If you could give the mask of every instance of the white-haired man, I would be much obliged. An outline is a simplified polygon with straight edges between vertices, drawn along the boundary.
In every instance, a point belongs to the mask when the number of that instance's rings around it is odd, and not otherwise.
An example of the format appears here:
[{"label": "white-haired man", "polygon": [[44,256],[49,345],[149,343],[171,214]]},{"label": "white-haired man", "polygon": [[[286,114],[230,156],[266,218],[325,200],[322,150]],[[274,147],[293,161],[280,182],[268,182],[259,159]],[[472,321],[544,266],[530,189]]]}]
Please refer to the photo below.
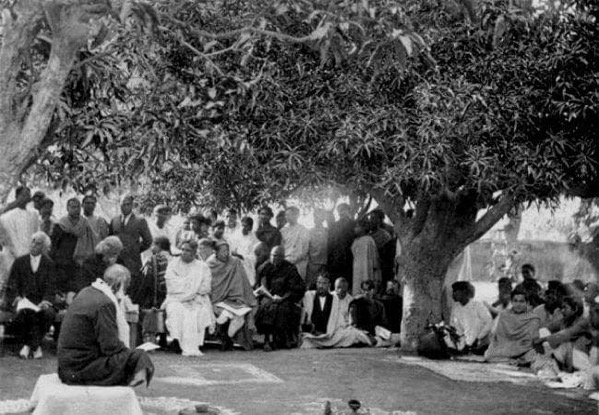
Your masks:
[{"label": "white-haired man", "polygon": [[150,381],[154,371],[154,366],[146,353],[138,349],[129,350],[129,329],[124,312],[117,298],[122,298],[130,281],[130,273],[124,266],[116,264],[107,268],[102,279],[98,279],[89,286],[80,291],[67,311],[59,338],[57,351],[58,363],[58,375],[64,383],[73,385],[124,386],[137,386]]},{"label": "white-haired man", "polygon": [[33,234],[30,241],[29,254],[18,257],[11,266],[4,306],[12,311],[17,312],[13,323],[22,336],[24,345],[19,354],[21,358],[26,359],[30,358],[33,351],[33,357],[37,359],[42,358],[41,342],[54,321],[56,313],[53,304],[56,287],[54,262],[46,255],[50,248],[50,239],[45,233],[40,231]]}]

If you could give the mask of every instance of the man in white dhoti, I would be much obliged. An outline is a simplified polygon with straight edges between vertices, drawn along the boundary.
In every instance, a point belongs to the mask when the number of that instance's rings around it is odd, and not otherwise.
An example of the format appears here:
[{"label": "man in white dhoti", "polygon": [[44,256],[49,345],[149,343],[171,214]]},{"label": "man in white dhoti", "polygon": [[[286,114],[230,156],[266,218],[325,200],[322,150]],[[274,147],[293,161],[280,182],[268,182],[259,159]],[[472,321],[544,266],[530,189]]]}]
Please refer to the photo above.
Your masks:
[{"label": "man in white dhoti", "polygon": [[249,282],[252,287],[255,285],[256,273],[256,257],[254,251],[255,246],[260,242],[255,235],[253,231],[253,218],[245,216],[241,220],[241,233],[233,236],[229,241],[231,252],[241,257],[244,268]]},{"label": "man in white dhoti", "polygon": [[211,285],[211,272],[206,263],[196,260],[197,242],[191,240],[183,243],[181,247],[181,256],[170,263],[167,268],[165,275],[167,291],[166,299],[161,307],[166,310],[166,326],[171,336],[178,344],[183,356],[202,356],[199,347],[203,345],[206,328],[214,330],[215,320],[210,299]]},{"label": "man in white dhoti", "polygon": [[304,281],[306,277],[309,249],[310,235],[308,230],[302,225],[298,223],[299,215],[299,208],[291,206],[286,209],[285,214],[287,225],[281,231],[284,250],[286,254],[285,259],[296,266],[301,277]]},{"label": "man in white dhoti", "polygon": [[[348,292],[348,281],[344,278],[338,278],[335,282],[335,291],[332,293],[333,301],[327,325],[326,333],[321,335],[316,335],[304,333],[301,346],[302,349],[344,347],[349,347],[353,345],[362,344],[371,345],[368,335],[363,331],[351,326],[350,321],[349,307],[354,298]],[[316,292],[313,290],[311,302],[309,296],[304,297],[304,303],[307,318],[311,318],[314,309],[309,305],[313,303],[313,299]]]}]

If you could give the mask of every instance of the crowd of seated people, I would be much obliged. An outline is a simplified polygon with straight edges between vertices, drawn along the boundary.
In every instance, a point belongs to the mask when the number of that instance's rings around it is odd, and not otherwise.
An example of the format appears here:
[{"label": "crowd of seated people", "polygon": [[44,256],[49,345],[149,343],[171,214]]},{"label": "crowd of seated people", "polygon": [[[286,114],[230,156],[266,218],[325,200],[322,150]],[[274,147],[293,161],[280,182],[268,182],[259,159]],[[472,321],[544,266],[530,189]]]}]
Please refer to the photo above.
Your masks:
[{"label": "crowd of seated people", "polygon": [[[230,350],[236,345],[248,351],[261,342],[265,351],[299,347],[303,349],[361,346],[388,346],[397,344],[402,318],[402,299],[399,285],[390,269],[395,243],[392,229],[387,228],[379,211],[355,222],[345,205],[339,205],[337,222],[320,209],[315,214],[315,228],[309,231],[298,222],[299,209],[292,207],[278,213],[275,227],[271,223],[274,215],[269,207],[260,208],[256,230],[250,217],[238,218],[235,209],[226,211],[226,221],[219,221],[217,213],[191,215],[178,231],[168,225],[169,208],[163,205],[155,207],[155,218],[146,219],[133,213],[134,198],[128,194],[120,200],[121,213],[108,221],[95,214],[96,197],[72,198],[66,203],[67,214],[56,222],[52,216],[53,202],[37,191],[32,198],[27,188],[21,188],[10,215],[0,217],[3,247],[14,255],[0,306],[14,315],[12,322],[21,342],[18,355],[24,359],[43,357],[43,339],[53,326],[58,339],[58,356],[63,380],[75,383],[127,384],[150,380],[153,366],[145,355],[130,351],[141,338],[191,357],[200,356],[207,340],[217,340],[223,350]],[[599,383],[596,347],[599,318],[597,285],[549,281],[545,290],[536,279],[534,266],[526,263],[522,268],[522,281],[513,287],[513,281],[504,277],[498,281],[498,300],[490,305],[477,301],[473,284],[461,280],[452,285],[453,308],[447,321],[450,334],[442,340],[454,355],[480,354],[487,362],[512,361],[549,377],[560,372],[587,372],[590,385]],[[72,332],[72,327],[91,332],[80,319],[92,310],[106,327],[102,350],[90,351],[84,366],[72,367],[73,348],[90,346]],[[95,378],[91,375],[97,364],[111,369]],[[32,199],[39,218],[24,207]],[[131,313],[139,315],[140,325],[128,320]],[[14,229],[22,229],[28,240],[25,247],[22,234],[15,234]]]}]

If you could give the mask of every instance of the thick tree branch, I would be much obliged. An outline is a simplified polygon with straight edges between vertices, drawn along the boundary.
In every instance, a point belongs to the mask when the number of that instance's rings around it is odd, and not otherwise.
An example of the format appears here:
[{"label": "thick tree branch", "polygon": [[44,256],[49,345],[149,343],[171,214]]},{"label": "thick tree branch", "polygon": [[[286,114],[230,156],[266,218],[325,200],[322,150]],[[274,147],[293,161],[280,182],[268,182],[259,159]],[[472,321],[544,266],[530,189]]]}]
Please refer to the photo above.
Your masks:
[{"label": "thick tree branch", "polygon": [[473,231],[469,232],[463,238],[463,242],[459,243],[464,247],[477,240],[483,236],[487,232],[506,214],[514,207],[515,201],[515,197],[511,194],[502,197],[500,201],[492,207],[475,223]]}]

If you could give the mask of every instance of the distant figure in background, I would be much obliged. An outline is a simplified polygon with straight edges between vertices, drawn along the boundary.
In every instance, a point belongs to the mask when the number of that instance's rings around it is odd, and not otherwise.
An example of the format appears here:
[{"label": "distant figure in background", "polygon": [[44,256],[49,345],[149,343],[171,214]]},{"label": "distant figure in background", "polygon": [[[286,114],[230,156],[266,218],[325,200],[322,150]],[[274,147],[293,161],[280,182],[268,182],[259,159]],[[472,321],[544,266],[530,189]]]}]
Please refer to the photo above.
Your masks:
[{"label": "distant figure in background", "polygon": [[302,225],[298,223],[300,211],[297,207],[291,206],[286,209],[285,214],[287,225],[281,229],[282,241],[286,255],[285,259],[296,266],[301,277],[305,282],[307,268],[310,236],[309,231]]},{"label": "distant figure in background", "polygon": [[351,214],[349,204],[343,203],[337,207],[337,212],[340,218],[329,228],[329,240],[327,246],[328,253],[327,268],[330,276],[337,277],[344,277],[349,283],[349,289],[352,290],[353,284],[352,278],[353,266],[352,244],[354,239],[354,234],[355,222]]},{"label": "distant figure in background", "polygon": [[[148,227],[154,241],[157,237],[166,237],[169,241],[169,246],[174,244],[175,242],[174,228],[170,225],[169,221],[171,213],[171,209],[166,205],[160,204],[155,206],[153,212],[154,216],[154,220],[148,222]],[[142,253],[142,265],[152,256],[151,248]]]},{"label": "distant figure in background", "polygon": [[223,234],[224,239],[230,242],[234,239],[237,238],[240,233],[240,229],[237,221],[238,217],[237,209],[232,208],[227,211],[225,219],[226,219],[226,226],[224,232],[224,236]]},{"label": "distant figure in background", "polygon": [[515,287],[524,289],[527,293],[530,304],[534,307],[539,306],[543,302],[540,295],[542,291],[542,287],[535,278],[535,267],[531,264],[527,263],[522,265],[521,270],[523,281]]},{"label": "distant figure in background", "polygon": [[69,385],[126,386],[137,386],[144,383],[149,384],[154,372],[154,366],[146,353],[138,349],[129,350],[129,326],[117,299],[123,296],[130,278],[129,270],[120,265],[113,265],[106,270],[102,279],[98,278],[91,286],[87,287],[78,294],[68,309],[64,319],[57,346],[58,374],[61,381]]},{"label": "distant figure in background", "polygon": [[316,277],[326,271],[328,251],[327,252],[328,236],[328,229],[323,226],[326,219],[325,211],[321,209],[315,209],[313,214],[314,220],[314,228],[309,230],[309,237],[308,260],[306,278],[306,285],[309,290],[313,290],[316,285]]},{"label": "distant figure in background", "polygon": [[134,199],[132,195],[126,194],[121,198],[120,207],[122,213],[112,219],[110,225],[110,234],[118,236],[123,244],[123,250],[121,254],[121,258],[125,266],[129,269],[131,280],[129,289],[131,293],[131,298],[133,302],[137,304],[139,299],[134,296],[139,292],[139,286],[141,279],[141,270],[142,266],[141,257],[141,253],[150,247],[152,243],[152,236],[145,218],[138,218],[133,212]]},{"label": "distant figure in background", "polygon": [[[50,238],[43,232],[35,232],[31,238],[29,254],[19,257],[13,262],[10,272],[5,303],[3,307],[15,312],[14,324],[22,334],[24,345],[18,356],[27,360],[32,352],[35,359],[42,358],[41,342],[54,321],[56,313],[53,307],[56,289],[55,284],[55,267],[53,262],[47,255],[50,248]],[[22,306],[25,301],[30,306]],[[2,302],[0,298],[0,307]]]},{"label": "distant figure in background", "polygon": [[203,238],[198,241],[198,248],[197,257],[199,261],[203,262],[207,262],[214,254],[216,249],[214,240],[210,238]]},{"label": "distant figure in background", "polygon": [[67,293],[67,303],[70,303],[73,295],[77,293],[77,279],[81,272],[81,266],[86,258],[94,254],[95,247],[99,241],[96,235],[85,218],[81,216],[81,204],[77,198],[72,198],[67,201],[67,216],[62,217],[58,222],[52,236],[52,244],[51,257],[55,261],[57,269],[57,287],[60,292]]},{"label": "distant figure in background", "polygon": [[278,230],[281,231],[283,227],[287,224],[286,213],[284,210],[278,212],[275,218],[275,223]]},{"label": "distant figure in background", "polygon": [[218,220],[212,224],[212,238],[216,243],[221,242],[230,242],[224,238],[225,226],[226,228],[225,222],[221,220]]},{"label": "distant figure in background", "polygon": [[480,302],[473,299],[475,294],[474,286],[470,282],[464,281],[456,281],[452,286],[454,305],[451,314],[450,323],[456,330],[456,332],[460,339],[456,347],[458,351],[466,353],[471,352],[477,354],[483,354],[489,343],[489,336],[493,323],[492,317],[486,306]]},{"label": "distant figure in background", "polygon": [[200,214],[195,214],[190,217],[192,231],[194,232],[194,239],[198,240],[209,237],[210,226],[211,224],[211,220],[207,218]]},{"label": "distant figure in background", "polygon": [[375,242],[369,234],[369,223],[365,220],[361,220],[355,224],[355,234],[356,238],[352,244],[351,248],[353,259],[353,291],[355,295],[361,293],[361,283],[364,281],[372,281],[378,289],[382,280],[379,257]]},{"label": "distant figure in background", "polygon": [[263,242],[259,242],[254,249],[254,253],[256,260],[256,281],[253,288],[257,288],[260,284],[260,281],[258,277],[262,271],[264,267],[268,262],[270,255],[270,250],[267,244]]},{"label": "distant figure in background", "polygon": [[31,200],[31,192],[29,188],[21,186],[16,189],[14,205],[15,207],[0,216],[0,246],[2,246],[6,261],[6,266],[9,267],[15,259],[29,253],[31,236],[39,230],[39,218],[37,212],[32,212],[27,210],[27,205]]},{"label": "distant figure in background", "polygon": [[[384,222],[385,216],[384,212],[381,209],[377,208],[370,213],[371,232],[370,235],[373,239],[377,248],[381,269],[381,273],[382,283],[384,284],[394,278],[395,265],[396,243],[394,236],[393,228]],[[385,286],[383,285],[379,287],[378,286],[379,292],[384,290]]]},{"label": "distant figure in background", "polygon": [[105,219],[95,214],[95,210],[97,203],[97,198],[93,195],[86,195],[83,199],[82,203],[83,209],[83,216],[86,218],[92,229],[97,235],[97,240],[100,241],[107,237],[109,234],[109,225]]},{"label": "distant figure in background", "polygon": [[40,226],[40,230],[47,234],[51,238],[53,233],[56,225],[55,221],[52,219],[54,203],[51,199],[46,198],[40,202],[40,215],[41,221]]},{"label": "distant figure in background", "polygon": [[32,201],[33,207],[38,213],[39,214],[41,214],[40,209],[41,211],[41,202],[46,198],[46,194],[42,191],[38,190],[33,193],[33,195],[31,201]]},{"label": "distant figure in background", "polygon": [[260,243],[252,231],[253,225],[253,218],[245,216],[241,220],[241,232],[233,236],[233,239],[229,241],[230,245],[230,249],[232,253],[240,257],[243,263],[250,285],[254,287],[256,280],[256,257],[254,253],[254,249],[257,244]]},{"label": "distant figure in background", "polygon": [[274,226],[272,226],[270,222],[273,216],[273,212],[271,208],[267,206],[264,206],[259,209],[259,219],[258,228],[256,231],[256,236],[261,242],[265,243],[268,247],[269,252],[273,247],[281,244],[281,234],[278,228]]},{"label": "distant figure in background", "polygon": [[178,255],[182,242],[186,240],[193,239],[195,235],[191,228],[191,221],[190,217],[186,217],[183,222],[181,228],[177,232],[175,241],[177,250]]},{"label": "distant figure in background", "polygon": [[[493,318],[497,317],[502,311],[507,310],[510,306],[511,301],[512,297],[512,280],[508,277],[502,277],[497,281],[498,289],[498,298],[492,305],[488,307],[491,314]],[[528,295],[526,300],[528,303]]]}]

